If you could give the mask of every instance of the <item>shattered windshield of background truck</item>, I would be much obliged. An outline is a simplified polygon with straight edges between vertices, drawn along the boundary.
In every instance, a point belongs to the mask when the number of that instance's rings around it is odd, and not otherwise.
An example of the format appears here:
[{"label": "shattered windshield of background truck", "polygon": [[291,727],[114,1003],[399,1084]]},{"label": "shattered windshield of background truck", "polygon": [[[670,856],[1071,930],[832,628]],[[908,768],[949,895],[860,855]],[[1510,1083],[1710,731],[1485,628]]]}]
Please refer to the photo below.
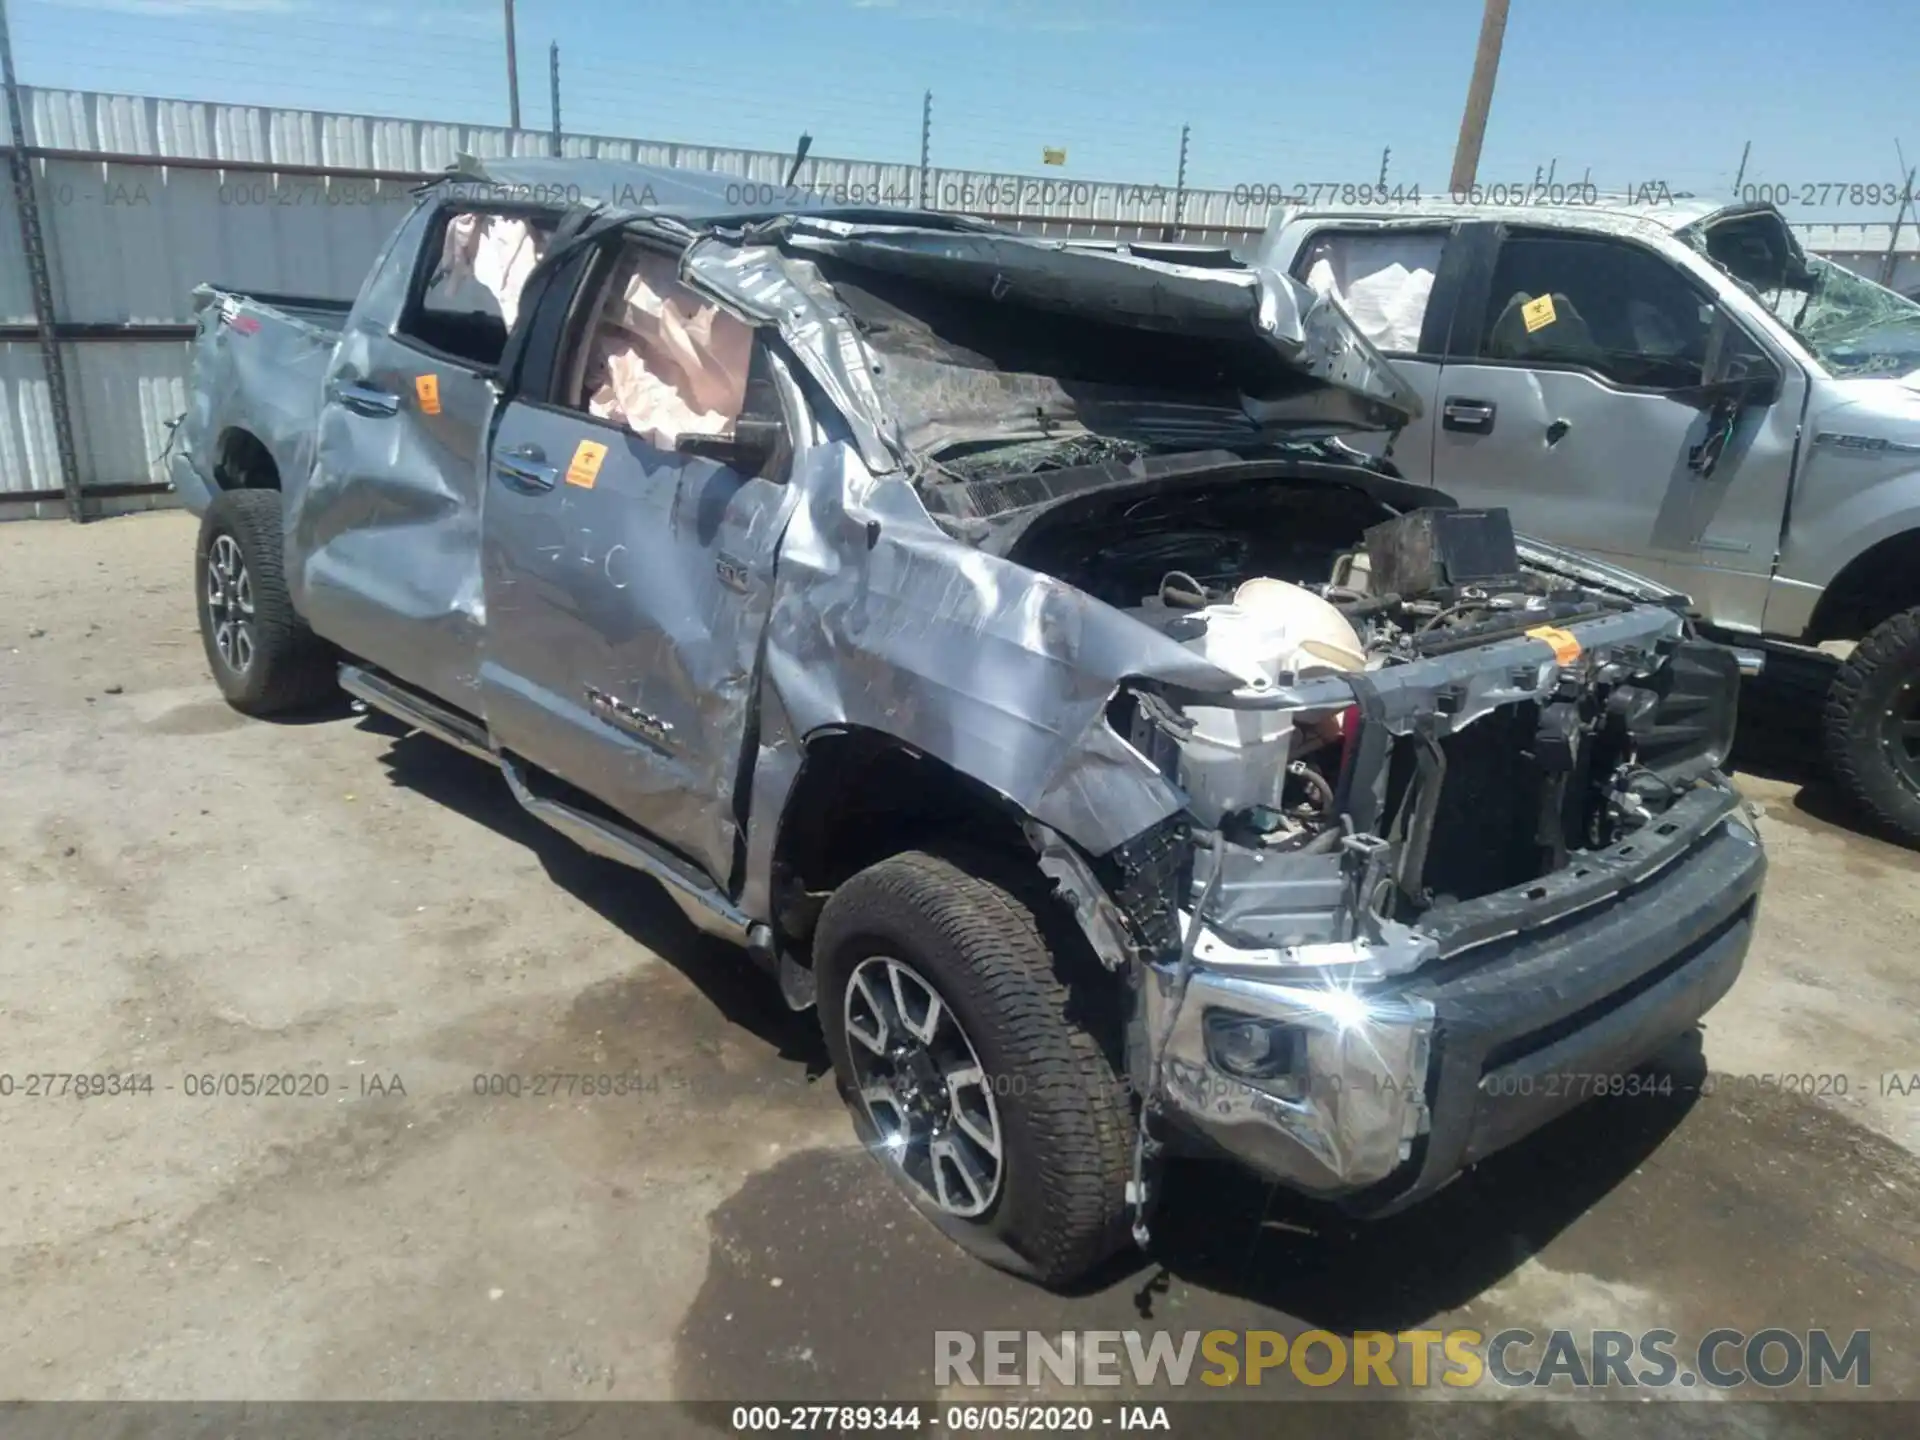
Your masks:
[{"label": "shattered windshield of background truck", "polygon": [[1779,288],[1761,297],[1831,371],[1842,376],[1898,376],[1920,370],[1920,305],[1829,261],[1815,257],[1807,261],[1809,276],[1806,289]]},{"label": "shattered windshield of background truck", "polygon": [[1920,371],[1920,305],[1828,260],[1803,254],[1781,216],[1771,210],[1732,216],[1686,238],[1763,302],[1829,370],[1839,376],[1892,377]]}]

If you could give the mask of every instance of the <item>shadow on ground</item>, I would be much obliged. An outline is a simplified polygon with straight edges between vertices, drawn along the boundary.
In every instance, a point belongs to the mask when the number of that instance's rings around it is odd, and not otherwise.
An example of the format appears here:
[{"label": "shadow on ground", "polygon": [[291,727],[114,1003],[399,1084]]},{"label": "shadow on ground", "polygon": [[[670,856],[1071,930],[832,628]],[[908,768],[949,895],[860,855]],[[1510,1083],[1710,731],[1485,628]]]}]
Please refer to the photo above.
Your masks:
[{"label": "shadow on ground", "polygon": [[1165,1207],[1156,1224],[1153,1260],[1166,1275],[1154,1277],[1135,1294],[1138,1317],[1167,1323],[1155,1296],[1169,1278],[1280,1309],[1317,1328],[1340,1332],[1406,1329],[1466,1304],[1541,1249],[1633,1173],[1681,1122],[1698,1097],[1707,1070],[1697,1032],[1671,1047],[1652,1071],[1671,1092],[1582,1108],[1514,1148],[1501,1152],[1411,1210],[1380,1220],[1356,1223],[1334,1209],[1295,1198],[1230,1165],[1193,1163],[1171,1170]]},{"label": "shadow on ground", "polygon": [[1584,1106],[1404,1215],[1370,1223],[1350,1222],[1331,1209],[1296,1200],[1229,1166],[1189,1162],[1172,1165],[1149,1256],[1131,1252],[1071,1293],[1049,1293],[975,1262],[944,1240],[881,1180],[874,1161],[857,1151],[801,1153],[754,1177],[713,1216],[713,1267],[680,1335],[681,1392],[691,1397],[742,1392],[806,1399],[847,1391],[905,1397],[927,1393],[934,1329],[1160,1329],[1405,1330],[1463,1309],[1552,1242],[1642,1168],[1694,1106],[1705,1071],[1697,1038],[1688,1038],[1661,1058],[1672,1094]]},{"label": "shadow on ground", "polygon": [[[1732,1317],[1837,1316],[1828,1323],[1875,1332],[1875,1382],[1889,1397],[1911,1393],[1902,1340],[1913,1332],[1920,1243],[1910,1211],[1920,1193],[1912,1158],[1844,1116],[1805,1097],[1778,1092],[1680,1094],[1670,1099],[1591,1102],[1401,1217],[1345,1228],[1301,1207],[1274,1204],[1263,1187],[1199,1165],[1177,1169],[1150,1258],[1080,1294],[1051,1294],[976,1263],[949,1244],[881,1182],[872,1159],[856,1151],[803,1152],[753,1176],[713,1213],[708,1276],[677,1335],[675,1392],[689,1399],[740,1396],[823,1402],[849,1395],[904,1401],[928,1398],[942,1381],[940,1332],[1031,1331],[1165,1331],[1175,1340],[1192,1331],[1410,1329],[1584,1326],[1669,1327],[1694,1337]],[[1428,1408],[1412,1434],[1561,1433],[1537,1423],[1508,1432],[1491,1420],[1508,1405]],[[1366,1400],[1373,1391],[1289,1389],[1283,1380],[1262,1390],[1151,1387],[1163,1397]],[[1743,1433],[1855,1435],[1841,1405],[1808,1427]],[[1826,1175],[1853,1175],[1858,1207],[1836,1208]],[[1596,1415],[1568,1426],[1590,1440]],[[1403,1390],[1397,1398],[1461,1398]]]},{"label": "shadow on ground", "polygon": [[1797,786],[1817,804],[1838,807],[1841,801],[1831,793],[1822,754],[1822,708],[1825,685],[1838,665],[1822,656],[1794,662],[1791,671],[1781,667],[1743,683],[1733,764],[1738,771]]},{"label": "shadow on ground", "polygon": [[696,930],[659,884],[614,861],[594,856],[525,812],[498,773],[484,763],[386,717],[370,713],[359,718],[364,727],[396,738],[382,758],[389,781],[441,804],[532,851],[551,880],[607,919],[635,942],[685,976],[726,1020],[759,1038],[782,1059],[803,1064],[810,1078],[825,1074],[831,1066],[812,1014],[795,1014],[785,1004],[774,981],[750,961],[743,950]]},{"label": "shadow on ground", "polygon": [[[1670,1094],[1585,1104],[1400,1217],[1358,1223],[1224,1166],[1188,1162],[1171,1167],[1150,1253],[1125,1255],[1071,1294],[1049,1293],[977,1263],[942,1238],[891,1188],[872,1159],[855,1147],[796,1151],[752,1175],[709,1216],[707,1278],[675,1335],[675,1391],[684,1398],[926,1401],[934,1392],[935,1331],[1008,1330],[1400,1330],[1453,1324],[1562,1323],[1589,1286],[1645,1293],[1659,1323],[1679,1323],[1677,1305],[1702,1305],[1712,1314],[1832,1313],[1898,1335],[1911,1320],[1896,1298],[1920,1292],[1920,1185],[1906,1156],[1833,1111],[1792,1095],[1705,1099],[1699,1038],[1689,1037],[1660,1058]],[[390,779],[529,848],[552,879],[687,978],[717,1015],[815,1076],[829,1069],[813,1018],[788,1012],[772,983],[735,949],[700,935],[656,885],[582,851],[526,814],[488,767],[433,740],[368,717],[360,723],[395,738],[383,759]],[[1504,1406],[1448,1406],[1449,1425],[1424,1405],[1372,1416],[1371,1434],[1542,1434],[1540,1412]],[[1821,1177],[1844,1172],[1876,1179],[1852,1186],[1859,1209],[1836,1212]],[[598,998],[589,1007],[596,1027],[627,1002]],[[1816,1424],[1777,1433],[1832,1434],[1824,1410]],[[659,1014],[634,997],[635,1026]],[[1283,1412],[1316,1431],[1311,1410]],[[1592,1416],[1573,1429],[1595,1435]]]},{"label": "shadow on ground", "polygon": [[[1518,1266],[1635,1170],[1686,1114],[1704,1071],[1697,1039],[1663,1056],[1673,1093],[1629,1106],[1590,1106],[1486,1164],[1406,1215],[1359,1225],[1329,1207],[1298,1199],[1230,1165],[1186,1161],[1170,1168],[1150,1258],[1131,1251],[1069,1295],[1040,1297],[1044,1306],[1092,1306],[1097,1316],[1073,1324],[1173,1324],[1179,1294],[1196,1289],[1244,1303],[1249,1324],[1275,1312],[1334,1331],[1408,1328],[1465,1303]],[[812,1016],[790,1013],[773,983],[735,948],[697,932],[660,887],[611,861],[592,856],[524,812],[495,772],[467,755],[378,716],[359,723],[395,739],[383,758],[390,779],[530,849],[551,879],[687,978],[719,1015],[817,1076],[831,1069]],[[907,1294],[958,1287],[996,1306],[1009,1296],[1030,1307],[1041,1292],[972,1262],[941,1240],[885,1184],[864,1154],[798,1156],[749,1182],[774,1188],[764,1199],[786,1240],[854,1231],[859,1242],[818,1247],[819,1263],[830,1268],[890,1255]],[[796,1293],[847,1285],[825,1270],[787,1278]]]},{"label": "shadow on ground", "polygon": [[1838,664],[1825,654],[1771,661],[1767,672],[1743,685],[1738,731],[1731,766],[1741,774],[1795,787],[1790,799],[1793,814],[1779,816],[1789,824],[1800,818],[1913,853],[1918,848],[1867,820],[1833,785],[1825,764],[1822,719],[1825,692]]}]

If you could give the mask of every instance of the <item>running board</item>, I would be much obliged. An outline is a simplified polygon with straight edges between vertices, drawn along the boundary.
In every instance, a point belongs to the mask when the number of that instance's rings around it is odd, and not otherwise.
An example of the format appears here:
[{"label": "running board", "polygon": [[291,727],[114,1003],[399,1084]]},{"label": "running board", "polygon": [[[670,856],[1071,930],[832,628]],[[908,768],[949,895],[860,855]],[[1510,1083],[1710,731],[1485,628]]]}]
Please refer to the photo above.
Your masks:
[{"label": "running board", "polygon": [[746,947],[758,957],[771,956],[771,933],[766,925],[755,923],[700,873],[636,831],[557,800],[537,795],[527,784],[520,763],[492,749],[486,730],[475,720],[418,691],[358,665],[341,665],[338,680],[344,690],[374,708],[501,769],[517,801],[532,815],[592,853],[620,862],[658,881],[699,930]]},{"label": "running board", "polygon": [[474,720],[417,691],[357,665],[343,664],[339,670],[339,685],[349,693],[374,708],[490,764],[500,764],[500,757],[493,751],[483,728]]},{"label": "running board", "polygon": [[638,832],[558,800],[537,795],[528,785],[519,762],[503,754],[497,759],[517,800],[528,812],[592,853],[620,862],[658,881],[695,927],[707,933],[750,948],[764,948],[771,932],[739,910],[712,882]]}]

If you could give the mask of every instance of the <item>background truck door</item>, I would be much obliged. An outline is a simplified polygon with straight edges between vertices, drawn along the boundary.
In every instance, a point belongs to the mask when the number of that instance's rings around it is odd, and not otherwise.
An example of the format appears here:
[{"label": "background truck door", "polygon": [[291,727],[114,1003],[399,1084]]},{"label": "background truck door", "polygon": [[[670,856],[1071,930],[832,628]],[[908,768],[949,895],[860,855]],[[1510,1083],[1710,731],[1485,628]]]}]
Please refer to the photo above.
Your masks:
[{"label": "background truck door", "polygon": [[[1728,335],[1779,394],[1776,403],[1717,409],[1699,391],[1718,300],[1712,288],[1664,254],[1627,238],[1489,226],[1499,231],[1498,251],[1462,293],[1438,387],[1433,484],[1464,505],[1509,507],[1519,530],[1608,558],[1688,592],[1723,624],[1758,630],[1777,549],[1805,381],[1798,368],[1781,363],[1738,324]],[[1704,472],[1695,462],[1710,431],[1732,426],[1716,463]]]},{"label": "background truck door", "polygon": [[584,791],[700,865],[724,886],[734,870],[741,819],[735,801],[749,739],[776,550],[791,501],[781,455],[753,476],[675,448],[679,435],[729,430],[745,406],[749,371],[766,363],[754,331],[676,282],[675,259],[628,240],[614,244],[572,308],[578,317],[541,376],[531,333],[525,384],[501,417],[488,476],[481,551],[487,618],[482,684],[485,719],[497,745]]},{"label": "background truck door", "polygon": [[[475,713],[482,624],[479,556],[482,471],[486,435],[496,404],[494,373],[508,336],[515,293],[548,227],[546,221],[454,203],[418,210],[400,231],[357,302],[325,379],[314,467],[299,515],[294,553],[305,555],[302,606],[313,628],[348,652]],[[490,235],[492,247],[524,245],[517,276],[489,270],[479,246]]]},{"label": "background truck door", "polygon": [[[1445,222],[1385,222],[1343,218],[1299,222],[1304,232],[1288,264],[1291,275],[1322,294],[1331,293],[1366,337],[1392,361],[1394,368],[1420,395],[1424,413],[1393,440],[1392,461],[1414,483],[1431,483],[1436,397],[1446,336],[1447,294],[1458,286],[1448,254],[1454,227]],[[1349,444],[1377,455],[1385,449],[1385,435],[1364,434],[1348,437]]]}]

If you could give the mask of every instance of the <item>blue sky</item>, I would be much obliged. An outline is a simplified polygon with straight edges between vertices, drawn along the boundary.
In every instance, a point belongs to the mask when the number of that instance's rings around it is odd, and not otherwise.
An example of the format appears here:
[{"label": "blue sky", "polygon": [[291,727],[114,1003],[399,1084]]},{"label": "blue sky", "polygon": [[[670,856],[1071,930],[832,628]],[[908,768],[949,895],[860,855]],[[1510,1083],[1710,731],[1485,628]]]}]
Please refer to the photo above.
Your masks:
[{"label": "blue sky", "polygon": [[[1200,187],[1377,179],[1385,146],[1394,181],[1445,185],[1479,24],[1480,0],[1190,0],[1184,7],[1138,0],[517,0],[523,125],[547,125],[547,42],[560,44],[563,122],[568,130],[785,150],[805,128],[818,155],[917,159],[922,90],[933,90],[932,159],[939,165],[1016,170],[1084,179],[1172,183],[1182,123],[1191,125],[1189,182]],[[1877,0],[1593,0],[1513,0],[1480,178],[1526,180],[1552,162],[1560,179],[1589,175],[1605,189],[1653,181],[1710,194],[1727,191],[1750,139],[1749,182],[1896,182],[1896,138],[1920,164],[1920,7]],[[11,0],[17,70],[26,83],[504,124],[507,111],[501,0]],[[1891,218],[1832,205],[1789,212],[1797,221]],[[1042,170],[1041,149],[1065,147],[1067,166]]]}]

